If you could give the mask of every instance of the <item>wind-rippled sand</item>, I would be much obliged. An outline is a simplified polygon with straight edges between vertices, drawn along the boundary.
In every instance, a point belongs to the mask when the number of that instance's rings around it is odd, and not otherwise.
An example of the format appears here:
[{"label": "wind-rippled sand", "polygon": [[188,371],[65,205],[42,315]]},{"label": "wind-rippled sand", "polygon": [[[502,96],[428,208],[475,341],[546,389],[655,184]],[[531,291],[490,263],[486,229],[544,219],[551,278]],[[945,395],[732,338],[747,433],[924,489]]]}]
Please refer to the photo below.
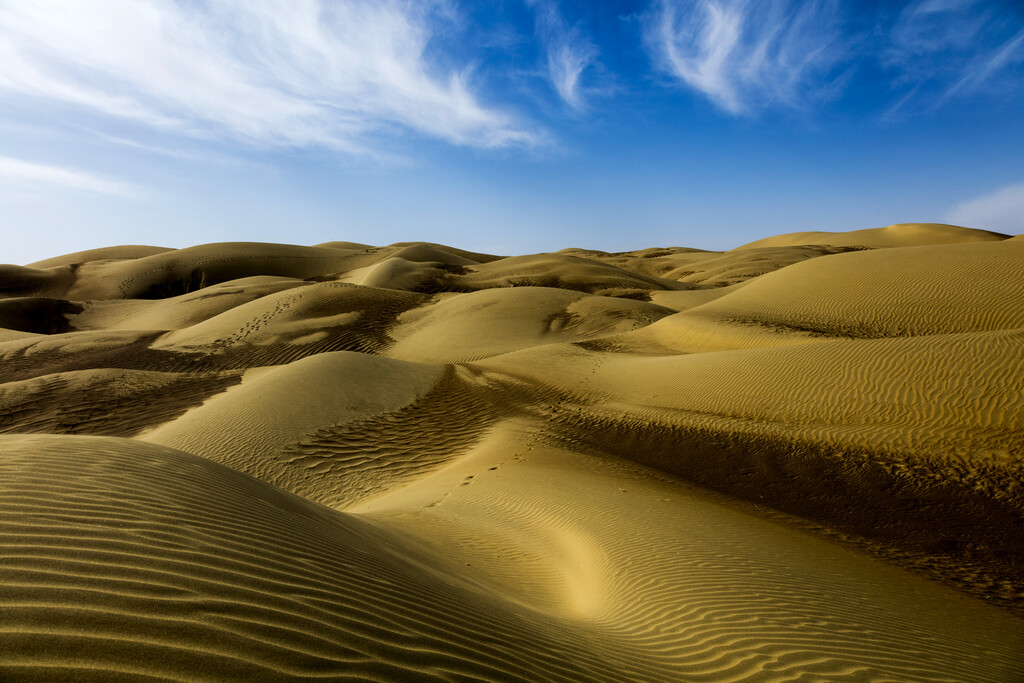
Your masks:
[{"label": "wind-rippled sand", "polygon": [[313,247],[247,243],[215,244],[176,250],[139,246],[103,248],[0,270],[0,680],[703,681],[1021,681],[1024,651],[1024,240],[942,224],[902,224],[872,231],[784,234],[721,253],[674,247],[613,254],[579,249],[505,258],[420,242],[378,247],[339,241]]}]

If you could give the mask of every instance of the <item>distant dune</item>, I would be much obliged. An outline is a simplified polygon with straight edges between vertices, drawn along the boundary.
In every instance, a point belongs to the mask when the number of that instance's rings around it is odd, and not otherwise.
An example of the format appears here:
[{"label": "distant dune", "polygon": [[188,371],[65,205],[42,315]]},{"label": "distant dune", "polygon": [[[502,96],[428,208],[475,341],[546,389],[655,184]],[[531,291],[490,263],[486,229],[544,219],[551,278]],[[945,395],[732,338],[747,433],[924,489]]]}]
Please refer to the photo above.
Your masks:
[{"label": "distant dune", "polygon": [[843,233],[792,233],[718,253],[670,246],[616,254],[578,248],[505,258],[429,243],[211,244],[181,249],[131,245],[96,249],[24,265],[0,265],[0,680],[705,681],[1019,681],[1024,665],[1024,240],[981,230],[934,224],[903,224]]},{"label": "distant dune", "polygon": [[746,244],[735,250],[742,250],[756,248],[807,245],[814,244],[837,246],[851,246],[877,248],[999,241],[1007,239],[1009,236],[999,233],[944,224],[931,224],[910,223],[892,225],[887,227],[843,232],[799,232],[770,237]]}]

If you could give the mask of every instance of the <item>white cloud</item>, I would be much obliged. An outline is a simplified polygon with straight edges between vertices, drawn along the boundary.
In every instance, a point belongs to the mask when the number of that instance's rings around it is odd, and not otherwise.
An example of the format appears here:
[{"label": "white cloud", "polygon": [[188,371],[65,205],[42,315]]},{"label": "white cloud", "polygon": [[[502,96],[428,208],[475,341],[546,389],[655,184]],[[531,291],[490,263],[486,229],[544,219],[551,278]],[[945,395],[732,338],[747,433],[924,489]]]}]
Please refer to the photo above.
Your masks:
[{"label": "white cloud", "polygon": [[911,61],[914,57],[951,49],[968,49],[974,44],[986,21],[986,16],[975,8],[977,0],[923,0],[909,4],[901,11],[888,31],[888,39],[892,42],[884,58],[894,62]]},{"label": "white cloud", "polygon": [[[974,94],[984,89],[999,90],[1011,66],[1024,62],[1024,30],[1007,21],[1000,8],[982,0],[921,0],[905,7],[887,32],[889,43],[881,54],[883,64],[896,71],[895,85],[911,84],[911,94],[915,89],[932,98],[932,106],[939,106],[954,97]],[[894,110],[908,103],[912,98],[906,96]],[[931,88],[920,88],[927,83]]]},{"label": "white cloud", "polygon": [[585,104],[580,88],[580,79],[587,67],[594,63],[598,55],[598,49],[582,32],[579,25],[569,27],[559,12],[557,4],[552,0],[528,0],[536,10],[537,33],[546,46],[548,71],[553,85],[563,100],[575,109],[582,109]]},{"label": "white cloud", "polygon": [[235,0],[180,2],[173,0],[105,0],[34,3],[21,0],[0,0],[0,92],[6,97],[61,106],[61,116],[87,112],[199,138],[229,136],[251,144],[273,146],[322,145],[354,152],[372,151],[374,136],[406,131],[456,144],[483,148],[534,144],[539,138],[508,113],[483,105],[472,88],[469,68],[443,70],[427,58],[434,27],[452,10],[440,0],[419,3],[408,0]]},{"label": "white cloud", "polygon": [[1024,182],[999,189],[985,195],[962,202],[949,211],[948,220],[953,223],[970,227],[983,228],[1011,234],[1024,233]]},{"label": "white cloud", "polygon": [[987,82],[1009,65],[1024,61],[1024,29],[1023,29],[993,51],[982,54],[971,60],[962,77],[947,89],[944,95],[944,100],[961,92],[973,92],[978,90]]},{"label": "white cloud", "polygon": [[33,192],[56,186],[65,188],[121,197],[132,197],[138,194],[137,188],[131,184],[115,180],[78,170],[29,162],[0,155],[0,186],[8,190]]},{"label": "white cloud", "polygon": [[645,19],[645,41],[656,65],[688,86],[702,93],[719,107],[733,114],[740,114],[777,104],[798,108],[812,100],[829,94],[830,75],[846,54],[839,28],[840,15],[837,3],[830,0],[810,0],[803,2],[788,0],[703,0],[696,2],[661,0]]}]

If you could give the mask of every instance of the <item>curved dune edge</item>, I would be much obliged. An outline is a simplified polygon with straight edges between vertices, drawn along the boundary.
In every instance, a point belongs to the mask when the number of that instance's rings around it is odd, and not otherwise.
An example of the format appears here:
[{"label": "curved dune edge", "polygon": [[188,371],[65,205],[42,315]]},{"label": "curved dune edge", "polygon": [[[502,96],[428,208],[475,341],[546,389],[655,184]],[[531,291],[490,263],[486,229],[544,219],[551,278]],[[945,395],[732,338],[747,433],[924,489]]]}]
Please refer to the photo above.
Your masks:
[{"label": "curved dune edge", "polygon": [[306,677],[357,680],[399,680],[469,676],[493,680],[561,679],[616,680],[614,661],[557,620],[532,615],[485,594],[479,587],[448,573],[449,566],[409,541],[350,515],[340,514],[194,455],[154,445],[102,437],[1,437],[4,497],[4,646],[0,669],[6,678],[61,672],[69,676],[122,677],[149,676],[175,680],[280,680]]},{"label": "curved dune edge", "polygon": [[1008,239],[1008,235],[991,231],[974,229],[945,224],[919,223],[902,223],[879,228],[841,232],[799,232],[769,237],[737,247],[734,251],[757,248],[816,244],[836,246],[893,247],[964,243],[969,242],[998,241]]},{"label": "curved dune edge", "polygon": [[[354,515],[333,511],[201,458],[173,449],[110,437],[26,436],[0,438],[5,543],[4,650],[0,671],[15,677],[24,672],[71,671],[85,662],[93,675],[219,680],[324,677],[370,680],[474,677],[485,680],[676,680],[709,675],[722,680],[789,676],[802,671],[825,677],[982,681],[1011,680],[1024,625],[990,608],[833,546],[701,498],[643,473],[551,448],[534,440],[529,427],[512,425],[459,463]],[[549,596],[519,595],[517,583],[547,585]],[[639,543],[635,535],[663,518],[684,523],[660,524]],[[636,517],[622,517],[617,499],[625,497]]]},{"label": "curved dune edge", "polygon": [[286,245],[235,242],[178,249],[115,246],[0,270],[0,540],[1,679],[264,680],[322,677],[345,680],[780,680],[1016,681],[1024,650],[1024,257],[1020,240],[952,226],[913,224],[850,233],[830,241],[813,234],[783,236],[723,253],[673,247],[614,253],[577,249],[504,258],[430,243]]}]

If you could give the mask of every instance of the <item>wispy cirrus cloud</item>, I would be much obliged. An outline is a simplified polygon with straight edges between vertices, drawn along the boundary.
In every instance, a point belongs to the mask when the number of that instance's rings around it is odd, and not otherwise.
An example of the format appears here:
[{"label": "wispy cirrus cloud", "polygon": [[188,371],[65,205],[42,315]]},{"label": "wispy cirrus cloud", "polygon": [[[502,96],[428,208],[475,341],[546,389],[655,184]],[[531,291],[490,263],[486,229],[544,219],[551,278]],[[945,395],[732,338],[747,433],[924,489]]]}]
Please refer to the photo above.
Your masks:
[{"label": "wispy cirrus cloud", "polygon": [[410,133],[458,145],[486,148],[533,145],[540,136],[509,113],[483,103],[474,91],[471,68],[444,69],[430,58],[429,44],[436,29],[454,9],[441,0],[418,2],[402,0],[238,0],[179,2],[172,0],[97,0],[87,3],[34,3],[0,0],[0,91],[6,99],[60,107],[61,116],[97,115],[167,132],[203,138],[229,138],[258,146],[324,146],[356,153],[373,151],[376,137]]},{"label": "wispy cirrus cloud", "polygon": [[828,93],[836,68],[848,54],[840,27],[841,16],[838,4],[830,0],[810,0],[803,2],[788,0],[702,0],[695,2],[659,0],[644,18],[644,40],[657,66],[690,88],[701,93],[719,107],[732,114],[747,114],[775,104],[797,108]]},{"label": "wispy cirrus cloud", "polygon": [[1019,18],[1007,13],[1001,2],[986,0],[918,0],[907,5],[898,15],[886,33],[889,42],[881,52],[882,63],[894,73],[894,87],[907,86],[911,88],[907,96],[900,100],[896,109],[914,100],[914,95],[926,95],[933,106],[940,106],[952,98],[971,95],[987,89],[998,89],[1015,75],[1015,68],[1024,64],[1024,29]]},{"label": "wispy cirrus cloud", "polygon": [[857,13],[835,0],[695,0],[655,0],[644,18],[644,41],[657,67],[731,114],[753,114],[771,106],[802,107],[840,93],[853,70],[884,69],[883,87],[888,87],[892,101],[885,116],[904,109],[938,108],[955,98],[1008,91],[1024,72],[1024,16],[1003,0],[913,0],[894,12]]},{"label": "wispy cirrus cloud", "polygon": [[992,51],[978,56],[972,60],[969,66],[965,70],[961,78],[954,83],[946,90],[945,97],[949,98],[963,91],[968,93],[976,91],[1011,67],[1024,63],[1024,28]]},{"label": "wispy cirrus cloud", "polygon": [[133,184],[108,178],[88,172],[74,169],[31,162],[0,155],[0,187],[18,192],[35,192],[51,189],[55,187],[127,198],[139,195],[139,189]]},{"label": "wispy cirrus cloud", "polygon": [[585,102],[581,89],[581,78],[584,71],[596,61],[599,51],[597,47],[584,33],[579,24],[569,25],[563,17],[555,0],[527,0],[536,12],[536,31],[543,44],[546,51],[548,74],[555,89],[563,100],[573,108],[579,110],[584,108]]},{"label": "wispy cirrus cloud", "polygon": [[950,210],[948,218],[952,223],[972,227],[985,228],[1012,234],[1024,233],[1024,182],[1000,188],[984,195],[961,202]]}]

